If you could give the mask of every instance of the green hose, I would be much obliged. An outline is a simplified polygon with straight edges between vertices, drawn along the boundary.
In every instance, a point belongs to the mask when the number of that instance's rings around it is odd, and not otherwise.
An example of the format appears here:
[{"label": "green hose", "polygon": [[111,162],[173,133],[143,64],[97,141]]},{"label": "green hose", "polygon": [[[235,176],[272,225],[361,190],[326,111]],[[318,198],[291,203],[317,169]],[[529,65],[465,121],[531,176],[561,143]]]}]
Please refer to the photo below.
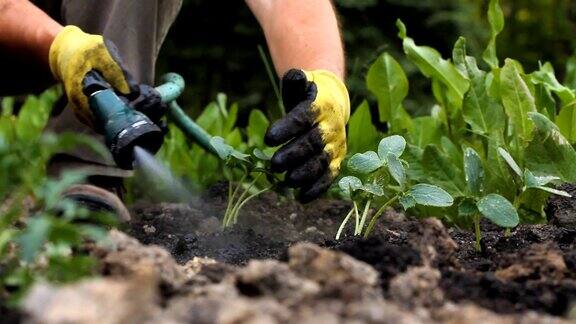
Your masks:
[{"label": "green hose", "polygon": [[173,73],[168,73],[161,78],[163,84],[155,88],[159,92],[163,102],[168,103],[168,112],[167,114],[170,119],[188,138],[196,143],[206,150],[216,155],[218,154],[209,141],[213,137],[197,124],[181,109],[176,100],[183,92],[185,85],[184,79],[179,74]]}]

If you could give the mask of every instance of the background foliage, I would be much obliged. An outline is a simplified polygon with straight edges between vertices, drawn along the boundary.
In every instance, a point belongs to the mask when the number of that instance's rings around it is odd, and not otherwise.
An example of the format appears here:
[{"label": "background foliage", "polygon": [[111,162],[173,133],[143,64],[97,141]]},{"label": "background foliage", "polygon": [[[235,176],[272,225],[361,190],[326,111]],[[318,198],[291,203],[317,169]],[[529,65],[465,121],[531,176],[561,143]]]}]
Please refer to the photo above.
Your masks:
[{"label": "background foliage", "polygon": [[[257,23],[243,1],[227,1],[225,9],[219,1],[185,0],[183,8],[167,39],[159,60],[159,75],[164,72],[175,71],[183,74],[188,83],[188,89],[183,102],[185,107],[194,107],[194,112],[199,113],[201,107],[213,100],[218,92],[227,93],[231,102],[238,102],[240,109],[239,122],[246,124],[249,110],[256,107],[270,112],[268,108],[276,104],[273,91],[257,49],[257,45],[265,45],[265,41]],[[400,17],[410,28],[412,37],[438,50],[445,57],[449,57],[454,43],[460,35],[466,37],[469,53],[477,57],[481,53],[489,37],[489,28],[486,15],[488,1],[480,0],[334,0],[340,19],[347,52],[349,82],[354,108],[369,94],[364,85],[365,76],[371,63],[385,50],[398,58],[402,50],[401,42],[396,36],[395,20]],[[563,66],[573,51],[575,39],[573,32],[575,27],[576,3],[569,0],[505,0],[501,3],[508,26],[497,41],[501,57],[514,57],[530,70],[537,68],[539,60],[552,62],[555,67]],[[403,58],[400,62],[411,81],[410,99],[405,104],[409,112],[425,113],[431,106],[428,82]]]}]

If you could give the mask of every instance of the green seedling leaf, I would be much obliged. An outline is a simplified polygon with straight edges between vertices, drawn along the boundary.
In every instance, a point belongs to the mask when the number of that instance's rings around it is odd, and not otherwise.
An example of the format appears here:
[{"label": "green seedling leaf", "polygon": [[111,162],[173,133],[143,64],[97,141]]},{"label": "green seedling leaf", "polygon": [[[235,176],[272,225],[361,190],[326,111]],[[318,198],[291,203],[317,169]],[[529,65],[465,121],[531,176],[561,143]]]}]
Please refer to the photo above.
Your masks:
[{"label": "green seedling leaf", "polygon": [[551,91],[547,89],[544,85],[540,84],[535,84],[535,92],[534,94],[536,102],[536,106],[539,112],[543,114],[552,121],[556,121],[556,101],[552,95]]},{"label": "green seedling leaf", "polygon": [[252,110],[250,114],[249,119],[247,130],[248,140],[248,145],[251,146],[264,147],[264,136],[269,125],[268,118],[264,115],[262,111],[258,110]]},{"label": "green seedling leaf", "polygon": [[230,145],[226,144],[223,138],[218,136],[214,136],[210,141],[210,143],[221,159],[226,161],[233,157],[239,160],[244,161],[248,161],[247,159],[249,155],[240,152],[236,150]]},{"label": "green seedling leaf", "polygon": [[477,204],[478,209],[482,215],[497,225],[506,228],[513,228],[519,224],[519,216],[513,205],[505,198],[497,194],[489,194],[480,200]]},{"label": "green seedling leaf", "polygon": [[572,103],[576,98],[575,91],[561,84],[557,79],[554,70],[553,66],[548,62],[542,65],[541,65],[539,70],[531,74],[531,79],[534,84],[540,84],[544,85],[547,89],[555,93],[560,99],[564,105]]},{"label": "green seedling leaf", "polygon": [[460,167],[450,163],[450,159],[443,154],[435,145],[427,145],[421,158],[424,174],[426,179],[443,187],[454,196],[464,196],[464,190],[466,185],[463,180],[464,178]]},{"label": "green seedling leaf", "polygon": [[525,169],[524,176],[524,182],[526,188],[533,188],[545,191],[553,194],[562,196],[567,197],[572,197],[569,193],[565,191],[556,189],[555,188],[545,187],[552,182],[560,180],[560,178],[555,176],[538,176],[534,175],[531,171]]},{"label": "green seedling leaf", "polygon": [[263,151],[260,149],[257,148],[253,150],[253,155],[257,158],[264,161],[270,161],[272,157],[272,156],[267,154]]},{"label": "green seedling leaf", "polygon": [[377,97],[380,119],[381,122],[390,121],[398,114],[397,111],[408,94],[408,80],[401,66],[390,54],[384,53],[373,63],[368,72],[367,77],[367,88]]},{"label": "green seedling leaf", "polygon": [[378,185],[374,183],[371,183],[364,185],[361,189],[364,191],[376,196],[383,196],[384,194],[384,192],[383,188]]},{"label": "green seedling leaf", "polygon": [[471,199],[463,199],[458,206],[458,215],[462,217],[471,217],[477,215],[479,212],[475,202]]},{"label": "green seedling leaf", "polygon": [[430,144],[436,144],[440,142],[441,136],[441,127],[433,117],[429,116],[422,116],[424,117],[413,118],[413,127],[410,133],[410,143],[422,148]]},{"label": "green seedling leaf", "polygon": [[406,175],[404,167],[401,160],[395,155],[391,153],[388,153],[386,158],[387,160],[387,164],[389,171],[391,175],[400,186],[402,188],[403,188],[406,182]]},{"label": "green seedling leaf", "polygon": [[498,148],[498,152],[499,154],[505,161],[508,165],[518,176],[522,177],[522,171],[521,169],[512,156],[503,148]]},{"label": "green seedling leaf", "polygon": [[362,189],[363,187],[362,181],[358,178],[353,176],[348,176],[341,178],[338,183],[339,187],[343,193],[346,197],[350,198],[353,192],[359,189]]},{"label": "green seedling leaf", "polygon": [[412,197],[416,202],[418,204],[426,206],[439,207],[447,207],[452,206],[454,200],[450,194],[441,188],[433,185],[427,184],[418,184],[409,189],[407,195]]},{"label": "green seedling leaf", "polygon": [[348,163],[348,167],[351,171],[356,172],[362,174],[368,174],[373,172],[380,168],[384,163],[379,157],[377,153],[373,151],[369,151],[365,153],[356,153],[349,159]]},{"label": "green seedling leaf", "polygon": [[471,193],[475,195],[479,195],[483,190],[484,175],[484,171],[481,158],[475,150],[471,148],[466,148],[464,152],[464,168],[466,180],[469,189]]},{"label": "green seedling leaf", "polygon": [[471,126],[473,131],[483,135],[496,134],[501,135],[505,125],[505,116],[503,107],[495,100],[488,95],[487,82],[487,74],[479,69],[474,57],[466,56],[465,41],[459,40],[454,54],[460,63],[458,63],[459,69],[463,70],[470,80],[470,87],[464,96],[463,105],[463,116],[465,121]]},{"label": "green seedling leaf", "polygon": [[396,157],[400,157],[403,153],[406,147],[406,140],[401,136],[397,135],[393,135],[385,138],[380,141],[378,148],[378,155],[382,161],[386,161],[388,154],[392,154],[396,156]]},{"label": "green seedling leaf", "polygon": [[525,186],[530,188],[531,187],[535,188],[536,187],[545,186],[551,183],[551,182],[560,180],[560,178],[555,176],[537,176],[533,174],[530,170],[526,169],[524,173],[524,180]]},{"label": "green seedling leaf", "polygon": [[466,39],[463,37],[459,37],[454,45],[452,55],[455,66],[465,75],[467,75],[467,72],[465,67],[467,54],[466,47]]},{"label": "green seedling leaf", "polygon": [[399,200],[400,203],[404,209],[405,210],[407,210],[416,206],[417,205],[417,201],[416,200],[413,196],[408,194],[401,197]]},{"label": "green seedling leaf", "polygon": [[499,65],[499,61],[497,55],[496,44],[497,38],[504,28],[504,15],[501,8],[499,4],[499,0],[490,0],[488,12],[488,19],[490,24],[491,30],[491,37],[488,45],[482,56],[484,60],[492,69],[496,69]]},{"label": "green seedling leaf", "polygon": [[19,238],[18,240],[20,244],[23,261],[32,262],[40,252],[43,245],[46,241],[50,232],[51,223],[48,218],[40,216],[32,217],[26,229]]},{"label": "green seedling leaf", "polygon": [[458,165],[463,165],[464,161],[462,152],[450,139],[446,137],[442,137],[441,140],[441,147],[442,151],[446,154],[453,164]]},{"label": "green seedling leaf", "polygon": [[567,140],[561,133],[558,127],[543,115],[538,113],[530,113],[529,115],[535,126],[534,134],[525,151],[526,167],[538,174],[544,174],[561,178],[562,181],[569,182],[576,182],[576,152]]},{"label": "green seedling leaf", "polygon": [[572,197],[568,192],[561,190],[560,190],[553,188],[541,186],[539,187],[535,187],[538,189],[552,194],[569,198],[573,198]]},{"label": "green seedling leaf", "polygon": [[443,59],[438,51],[430,47],[424,46],[417,46],[412,39],[407,36],[405,25],[398,19],[396,24],[399,30],[399,35],[403,42],[404,51],[409,59],[413,62],[426,77],[437,79],[442,83],[461,100],[468,88],[469,82],[451,62]]},{"label": "green seedling leaf", "polygon": [[565,85],[574,90],[576,90],[576,55],[573,55],[567,60],[566,65],[566,72],[564,82]]},{"label": "green seedling leaf", "polygon": [[348,131],[347,135],[348,147],[349,152],[364,152],[372,149],[381,137],[372,120],[372,118],[369,105],[367,101],[363,101],[361,105],[354,111],[348,123]]},{"label": "green seedling leaf", "polygon": [[533,127],[528,117],[528,112],[536,112],[535,100],[527,85],[522,77],[522,75],[514,61],[507,59],[500,75],[500,93],[506,113],[511,120],[515,131],[521,138],[528,139]]}]

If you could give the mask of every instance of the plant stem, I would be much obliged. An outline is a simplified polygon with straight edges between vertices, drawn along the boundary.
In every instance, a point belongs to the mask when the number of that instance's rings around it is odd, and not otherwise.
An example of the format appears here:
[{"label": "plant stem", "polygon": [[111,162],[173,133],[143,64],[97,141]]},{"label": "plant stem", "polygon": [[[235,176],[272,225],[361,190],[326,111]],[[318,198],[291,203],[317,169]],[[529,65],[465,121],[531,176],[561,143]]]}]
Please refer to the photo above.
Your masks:
[{"label": "plant stem", "polygon": [[239,213],[239,212],[246,203],[257,196],[271,189],[273,187],[269,187],[264,189],[263,189],[249,196],[241,202],[235,210],[232,219],[233,217],[233,223],[236,224]]},{"label": "plant stem", "polygon": [[347,215],[343,221],[339,228],[336,236],[336,240],[339,240],[342,232],[345,226],[349,220],[352,215],[352,214],[354,211],[354,209],[352,208]]},{"label": "plant stem", "polygon": [[355,228],[354,235],[358,235],[359,227],[359,215],[357,203],[354,200],[353,204],[353,208],[355,216]]},{"label": "plant stem", "polygon": [[276,81],[275,75],[271,67],[268,57],[265,52],[262,46],[258,44],[258,50],[261,58],[265,66],[266,70],[274,91],[276,98],[278,101],[279,109],[282,117],[286,115],[285,107],[284,107],[282,99],[280,92],[280,90]]},{"label": "plant stem", "polygon": [[481,233],[480,220],[480,216],[476,215],[474,218],[475,234],[476,240],[475,247],[477,252],[481,252],[482,251],[481,244],[481,238],[482,240]]},{"label": "plant stem", "polygon": [[504,234],[505,237],[510,237],[511,235],[511,228],[506,228]]},{"label": "plant stem", "polygon": [[368,200],[363,211],[362,216],[360,223],[360,224],[357,236],[361,234],[365,224],[370,207],[371,203],[371,200]]},{"label": "plant stem", "polygon": [[367,238],[372,231],[377,221],[380,217],[390,205],[399,199],[399,195],[396,195],[386,202],[374,215],[371,219],[371,220],[364,234],[364,238]]},{"label": "plant stem", "polygon": [[244,181],[248,174],[246,173],[245,173],[240,180],[238,186],[237,185],[233,192],[232,193],[233,180],[232,178],[229,182],[228,199],[227,206],[224,216],[223,221],[223,226],[226,227],[228,226],[230,221],[231,209],[229,209],[233,206],[233,202],[236,196]]},{"label": "plant stem", "polygon": [[[249,193],[252,188],[259,179],[260,178],[262,174],[258,174],[249,185],[242,193],[238,199],[237,199],[235,204],[230,213],[229,220],[230,221],[234,224],[237,222],[237,218],[238,212],[241,207],[242,204],[246,198],[245,198]],[[230,225],[229,223],[227,226]]]}]

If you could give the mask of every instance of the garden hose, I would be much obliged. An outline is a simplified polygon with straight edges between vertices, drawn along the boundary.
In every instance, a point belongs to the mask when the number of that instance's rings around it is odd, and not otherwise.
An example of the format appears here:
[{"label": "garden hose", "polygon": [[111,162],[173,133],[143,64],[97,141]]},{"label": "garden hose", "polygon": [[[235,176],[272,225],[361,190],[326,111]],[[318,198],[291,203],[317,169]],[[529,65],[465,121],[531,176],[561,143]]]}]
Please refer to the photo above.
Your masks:
[{"label": "garden hose", "polygon": [[180,96],[184,89],[185,85],[185,81],[179,74],[173,73],[168,73],[161,78],[162,84],[155,88],[160,95],[163,102],[168,104],[168,110],[167,114],[170,119],[190,140],[194,141],[203,148],[212,153],[217,154],[210,142],[212,136],[209,134],[197,124],[181,109],[176,100]]}]

